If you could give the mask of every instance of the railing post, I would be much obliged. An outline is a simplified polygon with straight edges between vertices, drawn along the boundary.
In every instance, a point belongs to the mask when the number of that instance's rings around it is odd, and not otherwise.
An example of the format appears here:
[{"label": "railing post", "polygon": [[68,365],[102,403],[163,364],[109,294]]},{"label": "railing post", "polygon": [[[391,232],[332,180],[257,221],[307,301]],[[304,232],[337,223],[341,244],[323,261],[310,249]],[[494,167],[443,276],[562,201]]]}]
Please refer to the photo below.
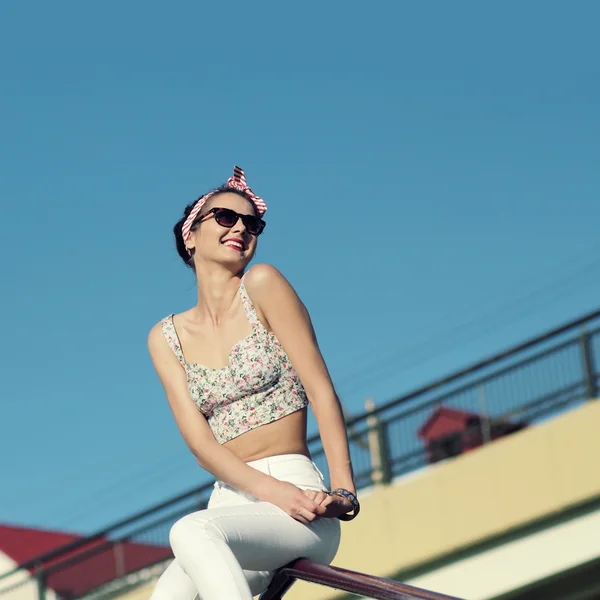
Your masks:
[{"label": "railing post", "polygon": [[282,569],[277,572],[266,590],[260,595],[259,600],[282,600],[283,597],[293,584],[295,582],[295,578],[286,574],[285,569]]},{"label": "railing post", "polygon": [[488,418],[485,393],[484,384],[480,384],[477,386],[478,394],[478,398],[479,410],[481,419],[480,423],[482,439],[482,443],[485,445],[491,442],[491,424],[489,416]]},{"label": "railing post", "polygon": [[[390,483],[391,479],[390,465],[386,426],[376,414],[370,414],[366,420],[368,427],[368,441],[371,460],[372,472],[372,481],[374,485]],[[365,408],[368,413],[373,413],[376,404],[372,398],[368,398],[365,403]]]},{"label": "railing post", "polygon": [[46,577],[44,571],[40,571],[36,576],[38,592],[38,600],[46,600]]},{"label": "railing post", "polygon": [[598,388],[596,380],[596,376],[593,351],[590,336],[585,329],[582,329],[580,339],[580,343],[582,358],[587,398],[590,400],[598,398]]},{"label": "railing post", "polygon": [[124,548],[121,542],[119,540],[114,544],[113,549],[115,564],[115,577],[120,578],[126,574],[125,563],[125,557]]}]

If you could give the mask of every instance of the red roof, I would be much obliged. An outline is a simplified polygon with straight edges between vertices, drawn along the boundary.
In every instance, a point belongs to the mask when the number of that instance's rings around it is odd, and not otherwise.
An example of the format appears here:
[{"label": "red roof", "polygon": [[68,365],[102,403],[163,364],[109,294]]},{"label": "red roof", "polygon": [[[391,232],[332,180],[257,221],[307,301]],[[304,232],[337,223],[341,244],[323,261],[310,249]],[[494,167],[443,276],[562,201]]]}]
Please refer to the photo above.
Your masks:
[{"label": "red roof", "polygon": [[464,429],[471,421],[480,421],[480,416],[474,413],[460,410],[444,406],[439,406],[429,417],[416,434],[421,438],[427,440],[435,439]]},{"label": "red roof", "polygon": [[28,528],[15,526],[0,525],[0,551],[7,555],[16,562],[20,564],[30,559],[72,542],[81,538],[81,536],[70,534]]},{"label": "red roof", "polygon": [[[169,545],[148,545],[131,542],[109,543],[107,539],[100,538],[54,561],[44,564],[46,568],[59,563],[67,557],[72,558],[90,553],[86,557],[62,567],[48,576],[47,585],[65,599],[77,597],[115,579],[172,557]],[[15,526],[0,525],[0,550],[15,561],[20,564],[63,545],[82,539],[82,536]],[[106,548],[93,553],[89,551],[106,543]]]}]

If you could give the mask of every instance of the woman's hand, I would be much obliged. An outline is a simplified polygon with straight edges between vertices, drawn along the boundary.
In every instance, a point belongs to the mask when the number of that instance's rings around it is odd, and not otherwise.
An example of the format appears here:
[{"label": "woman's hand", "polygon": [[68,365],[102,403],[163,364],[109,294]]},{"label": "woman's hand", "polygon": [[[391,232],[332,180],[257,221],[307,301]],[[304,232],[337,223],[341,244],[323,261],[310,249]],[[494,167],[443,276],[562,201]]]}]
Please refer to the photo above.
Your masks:
[{"label": "woman's hand", "polygon": [[267,501],[277,506],[293,518],[303,523],[307,524],[312,522],[320,516],[325,516],[326,511],[326,507],[320,505],[302,491],[303,490],[290,483],[274,480],[267,490],[262,494],[260,499]]},{"label": "woman's hand", "polygon": [[353,506],[349,500],[343,497],[336,495],[330,495],[325,492],[310,490],[303,490],[304,494],[322,508],[326,510],[321,516],[325,518],[336,518],[341,515],[349,512],[353,510]]}]

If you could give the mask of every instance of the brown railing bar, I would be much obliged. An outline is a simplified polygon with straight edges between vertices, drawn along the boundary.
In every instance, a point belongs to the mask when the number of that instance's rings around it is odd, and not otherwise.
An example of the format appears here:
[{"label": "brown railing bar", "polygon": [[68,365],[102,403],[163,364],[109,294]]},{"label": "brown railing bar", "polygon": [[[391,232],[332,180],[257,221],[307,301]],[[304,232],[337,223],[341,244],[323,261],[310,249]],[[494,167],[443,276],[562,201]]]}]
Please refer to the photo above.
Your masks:
[{"label": "brown railing bar", "polygon": [[454,597],[426,590],[380,577],[370,575],[337,567],[322,565],[306,559],[301,559],[284,568],[278,572],[267,590],[260,596],[260,600],[280,600],[289,589],[295,580],[299,580],[322,585],[350,593],[363,595],[376,600],[461,600]]}]

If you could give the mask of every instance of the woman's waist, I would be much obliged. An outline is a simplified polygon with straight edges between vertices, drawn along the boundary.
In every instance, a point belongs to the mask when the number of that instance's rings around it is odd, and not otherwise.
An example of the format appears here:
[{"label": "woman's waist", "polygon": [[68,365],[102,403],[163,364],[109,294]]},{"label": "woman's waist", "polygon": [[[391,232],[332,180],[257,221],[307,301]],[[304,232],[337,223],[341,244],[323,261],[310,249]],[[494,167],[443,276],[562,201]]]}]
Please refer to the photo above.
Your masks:
[{"label": "woman's waist", "polygon": [[275,421],[251,429],[223,443],[223,446],[247,463],[271,456],[290,454],[302,454],[310,457],[306,442],[307,422],[307,409],[303,408],[295,411]]},{"label": "woman's waist", "polygon": [[[297,454],[279,454],[268,456],[247,462],[249,466],[278,480],[288,482],[302,489],[309,489],[321,491],[326,490],[323,474],[308,455],[295,453]],[[246,494],[218,479],[215,484],[215,489],[231,492],[250,500],[249,494]]]}]

